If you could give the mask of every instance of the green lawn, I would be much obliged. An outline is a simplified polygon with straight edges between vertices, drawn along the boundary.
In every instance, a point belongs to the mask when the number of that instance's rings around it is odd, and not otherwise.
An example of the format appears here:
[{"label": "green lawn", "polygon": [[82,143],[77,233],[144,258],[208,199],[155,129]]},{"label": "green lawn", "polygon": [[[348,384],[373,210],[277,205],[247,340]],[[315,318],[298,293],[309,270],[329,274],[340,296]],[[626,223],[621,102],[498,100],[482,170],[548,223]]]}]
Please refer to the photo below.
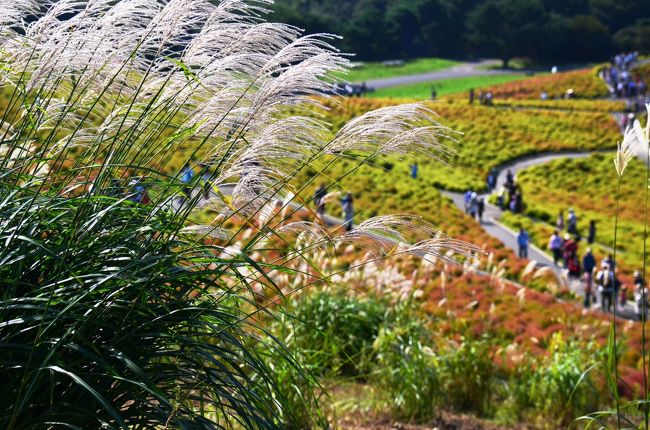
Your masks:
[{"label": "green lawn", "polygon": [[368,97],[377,98],[402,98],[429,99],[431,96],[431,91],[433,87],[439,96],[467,91],[471,88],[479,88],[492,85],[525,79],[530,77],[520,74],[505,74],[503,75],[493,75],[458,78],[433,81],[381,89],[367,95]]},{"label": "green lawn", "polygon": [[422,59],[407,60],[403,66],[386,66],[379,62],[372,62],[364,63],[358,67],[352,69],[347,73],[334,75],[338,78],[350,82],[361,82],[375,79],[417,74],[446,69],[458,64],[458,62],[450,60],[437,58],[420,58]]}]

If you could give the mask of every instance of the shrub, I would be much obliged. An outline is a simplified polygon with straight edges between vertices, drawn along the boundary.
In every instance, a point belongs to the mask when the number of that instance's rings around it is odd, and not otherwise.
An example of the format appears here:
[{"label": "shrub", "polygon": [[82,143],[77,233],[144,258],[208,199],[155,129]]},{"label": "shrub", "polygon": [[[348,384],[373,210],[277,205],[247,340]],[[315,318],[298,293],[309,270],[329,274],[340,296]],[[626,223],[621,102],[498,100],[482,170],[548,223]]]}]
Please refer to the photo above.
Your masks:
[{"label": "shrub", "polygon": [[491,343],[489,338],[474,339],[470,337],[463,337],[459,343],[453,343],[439,358],[439,372],[445,394],[444,402],[450,408],[460,411],[471,411],[481,415],[490,413],[491,407],[491,394],[495,383],[496,369],[492,352],[495,346]]},{"label": "shrub", "polygon": [[437,360],[432,347],[432,334],[424,320],[415,316],[413,306],[407,302],[398,305],[393,316],[380,331],[373,347],[377,355],[377,364],[371,379],[384,391],[392,417],[396,419],[422,423],[437,415],[442,395],[440,378],[437,369]]},{"label": "shrub", "polygon": [[372,298],[356,296],[347,296],[340,293],[318,292],[304,296],[294,302],[290,316],[280,321],[279,334],[288,346],[304,365],[312,369],[315,374],[333,376],[365,376],[369,370],[369,366],[373,353],[372,346],[383,323],[388,306],[383,302]]}]

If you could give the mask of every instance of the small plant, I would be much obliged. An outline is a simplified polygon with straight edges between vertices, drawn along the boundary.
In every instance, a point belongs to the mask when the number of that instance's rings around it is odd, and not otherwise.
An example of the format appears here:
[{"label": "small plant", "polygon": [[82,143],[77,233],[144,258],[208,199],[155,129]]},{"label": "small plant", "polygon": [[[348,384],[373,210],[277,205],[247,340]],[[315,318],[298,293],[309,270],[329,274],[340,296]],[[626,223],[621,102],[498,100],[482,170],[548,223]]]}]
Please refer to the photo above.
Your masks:
[{"label": "small plant", "polygon": [[385,394],[387,404],[394,418],[414,422],[424,422],[436,416],[439,412],[443,392],[437,368],[438,359],[433,349],[432,331],[426,321],[418,317],[411,302],[404,302],[397,306],[392,316],[381,330],[374,344],[377,362],[371,380],[377,384]]},{"label": "small plant", "polygon": [[491,413],[492,401],[492,395],[497,369],[493,355],[496,346],[491,343],[489,337],[477,339],[470,337],[464,337],[458,342],[452,342],[439,358],[439,366],[440,378],[445,393],[444,401],[445,405],[455,410],[464,412],[471,411],[479,415],[485,415]]},{"label": "small plant", "polygon": [[387,304],[376,299],[345,295],[341,293],[317,292],[300,297],[293,303],[290,315],[280,321],[278,334],[304,365],[317,375],[336,376],[366,377],[373,357],[373,344],[383,323],[387,310]]}]

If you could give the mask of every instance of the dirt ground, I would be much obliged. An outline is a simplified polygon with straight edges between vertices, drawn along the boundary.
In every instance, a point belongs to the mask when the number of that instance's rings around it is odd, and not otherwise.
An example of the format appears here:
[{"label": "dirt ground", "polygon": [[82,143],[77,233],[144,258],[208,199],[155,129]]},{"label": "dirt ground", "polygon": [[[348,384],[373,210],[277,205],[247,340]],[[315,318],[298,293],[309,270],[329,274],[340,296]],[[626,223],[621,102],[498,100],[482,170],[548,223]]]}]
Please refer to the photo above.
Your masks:
[{"label": "dirt ground", "polygon": [[372,422],[354,422],[358,420],[342,420],[339,424],[339,428],[343,430],[525,430],[524,427],[504,427],[489,423],[470,416],[449,414],[445,413],[442,417],[434,420],[430,424],[424,425],[415,425],[403,424],[396,422],[392,422],[386,419]]}]

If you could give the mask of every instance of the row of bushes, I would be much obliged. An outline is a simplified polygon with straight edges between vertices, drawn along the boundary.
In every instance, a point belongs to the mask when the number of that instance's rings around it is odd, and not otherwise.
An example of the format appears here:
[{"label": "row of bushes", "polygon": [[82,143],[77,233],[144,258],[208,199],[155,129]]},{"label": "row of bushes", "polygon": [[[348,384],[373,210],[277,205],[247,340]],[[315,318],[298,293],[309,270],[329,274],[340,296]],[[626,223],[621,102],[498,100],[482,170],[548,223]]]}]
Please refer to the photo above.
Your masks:
[{"label": "row of bushes", "polygon": [[[539,357],[528,355],[516,364],[507,360],[496,335],[475,336],[468,330],[457,333],[443,333],[435,320],[422,314],[414,303],[407,301],[392,305],[380,298],[354,296],[322,291],[303,296],[293,301],[292,318],[281,318],[276,321],[274,331],[315,375],[321,381],[353,379],[375,388],[382,393],[375,401],[377,410],[389,410],[392,419],[414,422],[427,422],[445,411],[467,412],[509,423],[526,422],[537,428],[557,428],[569,425],[578,417],[595,411],[604,404],[603,388],[588,370],[603,358],[593,345],[564,340],[561,335],[555,336],[546,355]],[[302,402],[299,390],[295,390],[296,399]],[[305,417],[322,416],[314,413]]]}]

